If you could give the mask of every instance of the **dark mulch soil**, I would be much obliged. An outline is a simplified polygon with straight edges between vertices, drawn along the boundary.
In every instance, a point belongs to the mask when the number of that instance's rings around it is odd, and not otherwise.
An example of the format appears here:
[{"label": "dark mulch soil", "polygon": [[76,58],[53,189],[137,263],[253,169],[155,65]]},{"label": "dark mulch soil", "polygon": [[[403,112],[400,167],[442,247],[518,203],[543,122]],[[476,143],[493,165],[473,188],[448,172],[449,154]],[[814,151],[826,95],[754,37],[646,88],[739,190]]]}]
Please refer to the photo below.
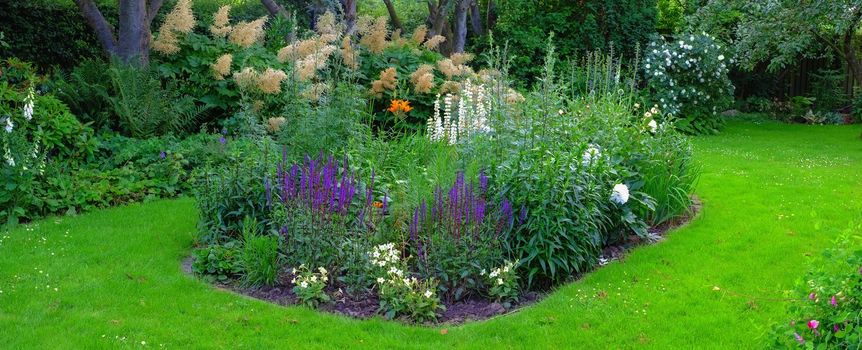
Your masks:
[{"label": "dark mulch soil", "polygon": [[[487,319],[495,316],[513,312],[523,307],[534,303],[542,298],[546,293],[531,291],[522,296],[518,302],[506,305],[482,298],[472,297],[456,302],[443,302],[447,310],[438,316],[438,322],[445,324],[458,324],[470,321]],[[333,302],[319,306],[318,309],[329,312],[362,319],[376,317],[379,300],[374,292],[366,292],[350,295],[337,286],[327,287],[327,294],[332,297]],[[703,205],[698,197],[693,197],[694,201],[689,213],[658,226],[649,229],[650,236],[645,240],[635,236],[629,237],[628,242],[604,248],[601,266],[613,260],[621,259],[627,251],[639,245],[654,243],[663,239],[667,232],[685,224],[697,215]],[[299,304],[298,299],[292,291],[291,276],[286,270],[279,278],[277,285],[270,287],[242,287],[236,280],[229,283],[215,283],[216,287],[228,290],[254,298],[285,306]],[[188,274],[192,275],[192,256],[183,261],[182,268]]]}]

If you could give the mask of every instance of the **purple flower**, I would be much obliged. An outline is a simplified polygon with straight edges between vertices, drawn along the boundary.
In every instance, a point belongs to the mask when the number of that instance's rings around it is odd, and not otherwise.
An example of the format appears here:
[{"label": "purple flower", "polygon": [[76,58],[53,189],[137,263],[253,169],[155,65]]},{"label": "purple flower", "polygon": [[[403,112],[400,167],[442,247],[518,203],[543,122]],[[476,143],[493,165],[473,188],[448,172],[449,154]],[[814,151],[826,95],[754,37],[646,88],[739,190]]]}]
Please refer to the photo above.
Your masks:
[{"label": "purple flower", "polygon": [[830,300],[830,304],[833,306],[837,307],[838,306],[837,301],[835,296],[833,295]]},{"label": "purple flower", "polygon": [[803,337],[797,333],[794,333],[794,337],[796,340],[800,345],[804,345],[805,343],[805,341]]},{"label": "purple flower", "polygon": [[483,193],[487,192],[488,178],[485,174],[484,170],[481,170],[479,176],[479,181],[480,191]]},{"label": "purple flower", "polygon": [[808,299],[814,301],[812,300],[816,300],[816,294],[813,292],[809,294]]},{"label": "purple flower", "polygon": [[159,156],[161,159],[165,159],[166,157],[166,153],[165,151],[161,151],[159,154]]},{"label": "purple flower", "polygon": [[833,331],[837,333],[839,330],[840,332],[840,327],[836,324],[834,325],[833,326]]},{"label": "purple flower", "polygon": [[225,137],[223,136],[222,135],[219,139],[219,143],[223,145],[225,145],[227,141]]},{"label": "purple flower", "polygon": [[267,206],[270,206],[272,202],[271,186],[268,177],[265,177],[264,182],[266,197],[266,202]]}]

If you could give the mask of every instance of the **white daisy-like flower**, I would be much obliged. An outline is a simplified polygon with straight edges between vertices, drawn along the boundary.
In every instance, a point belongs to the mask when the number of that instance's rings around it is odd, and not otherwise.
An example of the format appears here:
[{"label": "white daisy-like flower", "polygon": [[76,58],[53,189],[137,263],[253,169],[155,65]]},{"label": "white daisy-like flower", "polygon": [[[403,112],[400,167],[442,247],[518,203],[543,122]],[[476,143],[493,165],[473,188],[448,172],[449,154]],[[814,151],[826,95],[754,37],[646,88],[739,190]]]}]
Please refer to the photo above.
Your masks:
[{"label": "white daisy-like flower", "polygon": [[304,289],[308,287],[308,283],[306,281],[302,281],[299,286]]},{"label": "white daisy-like flower", "polygon": [[426,298],[430,298],[434,295],[433,294],[430,290],[426,290],[424,294],[424,295]]},{"label": "white daisy-like flower", "polygon": [[629,199],[630,194],[629,189],[625,184],[616,184],[613,188],[612,193],[610,199],[613,202],[621,205],[626,204]]},{"label": "white daisy-like flower", "polygon": [[719,61],[723,61],[725,57],[723,56],[725,55],[719,55],[718,57]]},{"label": "white daisy-like flower", "polygon": [[502,278],[498,278],[497,280],[497,284],[500,285],[502,285],[504,282]]},{"label": "white daisy-like flower", "polygon": [[323,267],[319,267],[319,269],[318,269],[321,274],[327,274],[327,270]]},{"label": "white daisy-like flower", "polygon": [[381,284],[385,282],[385,279],[381,277],[378,277],[377,279],[377,283],[380,284]]}]

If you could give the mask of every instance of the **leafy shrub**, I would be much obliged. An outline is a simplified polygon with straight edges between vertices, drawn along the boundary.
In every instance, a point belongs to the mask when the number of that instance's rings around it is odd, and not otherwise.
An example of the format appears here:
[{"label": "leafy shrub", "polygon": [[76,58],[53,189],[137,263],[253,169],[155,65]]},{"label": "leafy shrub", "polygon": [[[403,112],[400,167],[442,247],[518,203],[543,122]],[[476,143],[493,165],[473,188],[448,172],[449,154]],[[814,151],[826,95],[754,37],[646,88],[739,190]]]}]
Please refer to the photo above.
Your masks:
[{"label": "leafy shrub", "polygon": [[[862,250],[857,249],[862,242],[858,234],[848,231],[837,240],[834,248],[825,251],[819,259],[812,259],[811,268],[804,278],[798,281],[792,293],[793,302],[789,304],[788,309],[793,318],[790,322],[778,324],[773,327],[772,337],[776,348],[838,349],[856,349],[862,346],[862,290]],[[859,230],[857,225],[853,230]]]},{"label": "leafy shrub", "polygon": [[244,272],[243,279],[243,283],[250,286],[270,285],[274,285],[278,277],[281,264],[281,257],[279,253],[280,238],[274,235],[260,234],[257,220],[251,217],[247,217],[243,222],[242,232],[243,244],[241,258],[242,267]]},{"label": "leafy shrub", "polygon": [[83,122],[88,123],[96,130],[107,129],[116,129],[118,126],[111,102],[110,96],[114,93],[111,81],[110,65],[101,60],[89,59],[78,64],[68,73],[59,72],[53,87],[57,97],[69,106],[71,112]]},{"label": "leafy shrub", "polygon": [[237,241],[233,241],[222,245],[211,245],[194,251],[194,261],[192,265],[192,270],[195,274],[200,275],[211,281],[225,282],[239,275],[243,272],[242,265],[240,259],[241,247]]},{"label": "leafy shrub", "polygon": [[506,302],[519,299],[519,288],[517,269],[517,262],[507,261],[502,266],[492,269],[486,273],[484,268],[479,274],[484,277],[484,283],[489,286],[488,292],[489,296],[497,300]]},{"label": "leafy shrub", "polygon": [[328,302],[331,300],[324,290],[329,279],[328,272],[325,268],[321,267],[315,272],[307,267],[302,263],[297,269],[293,269],[294,278],[290,281],[294,286],[293,290],[301,302],[310,307],[315,307],[319,304]]},{"label": "leafy shrub", "polygon": [[372,248],[368,254],[369,270],[371,275],[376,277],[375,284],[380,301],[378,312],[382,314],[388,319],[393,319],[399,316],[406,316],[415,321],[420,322],[435,320],[439,311],[445,310],[436,293],[437,287],[434,279],[422,280],[409,276],[406,262],[402,260],[400,254],[393,243],[386,243]]},{"label": "leafy shrub", "polygon": [[725,50],[715,42],[714,37],[704,34],[683,34],[670,41],[658,39],[651,42],[647,47],[643,66],[654,103],[658,104],[659,108],[675,118],[674,122],[677,128],[688,133],[716,133],[722,123],[718,113],[731,104],[734,88],[728,77],[728,65],[734,61],[724,56]]}]

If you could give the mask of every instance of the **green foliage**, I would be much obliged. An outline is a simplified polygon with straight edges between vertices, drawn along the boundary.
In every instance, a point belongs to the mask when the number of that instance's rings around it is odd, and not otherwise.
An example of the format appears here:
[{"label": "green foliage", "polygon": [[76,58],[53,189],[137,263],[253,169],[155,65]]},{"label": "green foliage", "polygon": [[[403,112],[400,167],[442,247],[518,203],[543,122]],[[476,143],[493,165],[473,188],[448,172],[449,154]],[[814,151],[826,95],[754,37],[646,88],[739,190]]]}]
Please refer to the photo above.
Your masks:
[{"label": "green foliage", "polygon": [[721,46],[715,42],[714,37],[704,34],[682,34],[669,41],[657,37],[647,48],[643,66],[652,96],[652,102],[659,106],[660,110],[675,118],[674,123],[677,128],[684,132],[697,134],[717,132],[722,122],[718,114],[731,104],[734,88],[728,77],[728,65],[734,61],[725,56]]},{"label": "green foliage", "polygon": [[504,302],[515,301],[519,298],[519,280],[517,272],[518,264],[517,262],[506,261],[503,266],[497,267],[486,272],[484,269],[479,274],[484,277],[484,283],[489,286],[488,291],[489,296],[495,300]]},{"label": "green foliage", "polygon": [[78,64],[67,74],[59,73],[53,87],[56,95],[59,99],[69,106],[71,112],[83,122],[88,123],[97,130],[118,128],[117,119],[112,106],[110,97],[113,93],[113,88],[111,83],[110,66],[101,60],[89,59]]},{"label": "green foliage", "polygon": [[819,259],[811,259],[809,270],[803,279],[798,280],[790,296],[794,301],[787,306],[793,320],[773,326],[772,336],[774,348],[841,349],[856,349],[862,346],[862,250],[858,249],[862,241],[858,233],[862,226],[851,226],[835,243],[834,247],[825,251]]},{"label": "green foliage", "polygon": [[[0,6],[0,23],[3,23],[3,33],[8,46],[0,46],[0,57],[14,57],[33,62],[43,71],[55,66],[70,68],[85,59],[103,57],[103,51],[91,28],[87,24],[74,4],[70,1],[63,3],[52,1],[1,1]],[[116,7],[101,6],[102,14],[111,23],[115,24],[117,13]]]},{"label": "green foliage", "polygon": [[427,280],[421,281],[414,278],[407,278],[390,272],[388,278],[377,284],[380,301],[378,312],[388,319],[393,319],[400,316],[405,316],[410,320],[420,323],[436,320],[437,312],[445,309],[435,291],[437,287],[434,280]]},{"label": "green foliage", "polygon": [[263,285],[270,286],[276,283],[279,273],[281,265],[281,257],[279,253],[280,238],[274,235],[260,234],[261,228],[253,217],[247,217],[243,220],[242,227],[242,233],[243,245],[240,259],[243,270],[243,284],[250,286],[259,286]]},{"label": "green foliage", "polygon": [[192,265],[192,271],[196,274],[210,281],[226,282],[235,277],[240,275],[243,271],[240,257],[241,247],[237,241],[232,241],[221,245],[212,245],[193,251],[194,261]]},{"label": "green foliage", "polygon": [[492,28],[495,36],[507,42],[512,59],[511,72],[513,79],[519,84],[527,85],[541,75],[543,69],[535,62],[541,62],[544,48],[549,32],[554,32],[559,42],[558,50],[560,57],[574,57],[587,52],[612,50],[629,58],[634,57],[637,45],[646,43],[656,26],[656,0],[628,0],[576,1],[558,0],[537,2],[529,0],[510,0],[497,3],[499,16],[495,28]]},{"label": "green foliage", "polygon": [[127,66],[115,63],[109,71],[114,90],[109,99],[115,113],[119,118],[119,127],[127,133],[135,137],[146,137],[173,134],[183,134],[192,130],[205,108],[196,105],[193,97],[181,94],[171,86],[163,87],[160,81],[150,69]]}]

